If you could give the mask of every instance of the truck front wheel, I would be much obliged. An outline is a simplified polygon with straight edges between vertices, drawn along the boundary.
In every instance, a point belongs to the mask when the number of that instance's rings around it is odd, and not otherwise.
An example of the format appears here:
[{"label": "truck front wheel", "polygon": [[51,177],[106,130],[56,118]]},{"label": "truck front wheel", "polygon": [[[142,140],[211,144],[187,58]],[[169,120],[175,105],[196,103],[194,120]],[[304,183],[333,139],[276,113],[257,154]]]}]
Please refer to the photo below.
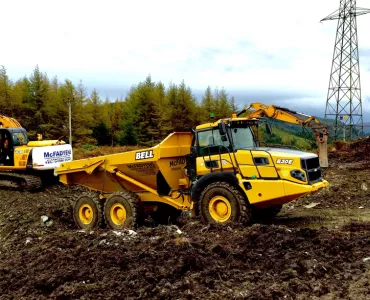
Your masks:
[{"label": "truck front wheel", "polygon": [[201,218],[206,223],[216,223],[220,222],[223,223],[228,221],[249,224],[252,218],[251,209],[246,200],[244,195],[234,186],[226,182],[215,182],[208,185],[201,194],[200,199],[200,206],[199,204]]}]

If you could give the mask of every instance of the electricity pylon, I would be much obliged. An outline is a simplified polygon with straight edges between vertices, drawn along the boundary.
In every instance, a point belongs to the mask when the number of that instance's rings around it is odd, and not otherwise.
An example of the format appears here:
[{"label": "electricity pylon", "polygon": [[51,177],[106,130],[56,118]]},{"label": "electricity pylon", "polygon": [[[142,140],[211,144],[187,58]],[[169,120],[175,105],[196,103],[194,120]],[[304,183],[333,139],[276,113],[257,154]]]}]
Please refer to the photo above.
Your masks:
[{"label": "electricity pylon", "polygon": [[370,9],[360,8],[356,7],[356,0],[340,0],[340,5],[339,9],[320,21],[333,20],[338,20],[330,78],[326,104],[325,119],[331,116],[335,117],[334,139],[336,140],[342,129],[345,137],[347,127],[348,129],[347,137],[351,140],[356,137],[361,137],[363,134],[363,123],[360,76],[358,48],[357,25],[356,17],[365,14],[370,13]]}]

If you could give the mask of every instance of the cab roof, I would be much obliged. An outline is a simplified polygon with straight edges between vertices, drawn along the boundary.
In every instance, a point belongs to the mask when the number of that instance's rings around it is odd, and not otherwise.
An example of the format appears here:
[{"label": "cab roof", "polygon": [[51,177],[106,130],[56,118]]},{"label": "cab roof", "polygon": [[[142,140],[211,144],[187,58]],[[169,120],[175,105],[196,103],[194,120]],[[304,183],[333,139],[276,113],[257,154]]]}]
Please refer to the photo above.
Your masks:
[{"label": "cab roof", "polygon": [[26,130],[25,129],[21,127],[17,128],[1,128],[0,126],[0,130],[7,131],[11,133],[15,133],[22,132],[26,134],[27,134]]},{"label": "cab roof", "polygon": [[256,118],[252,118],[238,117],[236,118],[230,118],[220,119],[212,123],[206,123],[196,126],[196,130],[206,129],[214,127],[217,127],[220,122],[223,122],[227,124],[236,124],[246,124],[253,125],[262,119]]}]

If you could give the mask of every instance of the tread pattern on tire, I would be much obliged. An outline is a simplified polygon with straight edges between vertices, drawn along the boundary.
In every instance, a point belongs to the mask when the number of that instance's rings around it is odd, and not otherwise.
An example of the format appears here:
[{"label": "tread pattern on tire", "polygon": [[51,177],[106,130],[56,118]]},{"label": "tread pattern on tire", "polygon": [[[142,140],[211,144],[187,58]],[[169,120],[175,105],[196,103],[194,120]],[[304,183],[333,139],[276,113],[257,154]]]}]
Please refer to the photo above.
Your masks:
[{"label": "tread pattern on tire", "polygon": [[[222,181],[218,181],[210,184],[202,191],[200,198],[200,202],[201,202],[205,194],[211,189],[215,187],[225,189],[232,193],[235,197],[239,205],[240,209],[240,217],[237,221],[241,223],[246,225],[250,223],[252,219],[252,216],[251,209],[245,198],[245,196],[234,186],[226,182]],[[200,213],[201,217],[204,222],[209,222],[204,218],[204,214],[202,212],[202,205],[199,205]]]},{"label": "tread pattern on tire", "polygon": [[[97,208],[98,214],[97,213],[98,218],[97,225],[92,228],[89,229],[93,230],[99,228],[103,228],[104,224],[103,213],[103,207],[97,193],[92,191],[88,191],[90,192],[85,192],[77,198],[76,203],[80,198],[85,197],[87,197],[91,199],[95,204]],[[79,227],[76,219],[75,212],[75,207],[73,207],[73,217],[75,224]]]},{"label": "tread pattern on tire", "polygon": [[[142,203],[140,197],[136,194],[132,192],[128,191],[119,191],[121,192],[116,192],[107,197],[107,198],[104,204],[104,208],[103,212],[107,211],[106,210],[106,207],[109,199],[115,196],[119,195],[129,202],[132,208],[132,214],[133,214],[131,223],[130,225],[124,228],[132,228],[141,225],[142,221],[143,213],[143,208]],[[105,223],[108,226],[109,223],[106,217],[105,213],[103,213],[104,217]]]}]

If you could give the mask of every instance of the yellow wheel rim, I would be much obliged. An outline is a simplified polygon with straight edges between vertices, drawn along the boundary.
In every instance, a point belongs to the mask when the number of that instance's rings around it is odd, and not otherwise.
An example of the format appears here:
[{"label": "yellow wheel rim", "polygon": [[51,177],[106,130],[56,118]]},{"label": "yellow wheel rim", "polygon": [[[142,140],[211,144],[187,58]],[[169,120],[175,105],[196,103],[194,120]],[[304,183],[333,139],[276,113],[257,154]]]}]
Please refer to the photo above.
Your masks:
[{"label": "yellow wheel rim", "polygon": [[121,225],[125,222],[126,218],[126,211],[125,207],[121,204],[119,203],[117,203],[113,205],[110,210],[110,215],[112,222],[116,225]]},{"label": "yellow wheel rim", "polygon": [[83,204],[79,209],[79,217],[82,223],[86,224],[87,225],[91,223],[93,219],[94,215],[93,209],[91,205],[87,204]]},{"label": "yellow wheel rim", "polygon": [[231,207],[230,203],[225,197],[221,196],[214,196],[209,203],[209,210],[211,217],[215,220],[219,222],[223,222],[228,221],[231,215]]}]

